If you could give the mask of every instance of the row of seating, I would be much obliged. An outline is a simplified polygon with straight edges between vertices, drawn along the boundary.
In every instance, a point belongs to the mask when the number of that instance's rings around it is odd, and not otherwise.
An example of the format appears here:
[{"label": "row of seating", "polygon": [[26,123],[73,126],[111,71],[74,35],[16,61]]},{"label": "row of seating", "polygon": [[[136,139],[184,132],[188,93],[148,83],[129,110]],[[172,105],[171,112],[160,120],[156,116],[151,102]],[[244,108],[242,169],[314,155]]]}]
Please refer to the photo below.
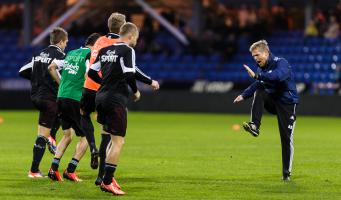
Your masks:
[{"label": "row of seating", "polygon": [[[242,65],[247,64],[254,68],[255,64],[248,50],[248,42],[242,38],[238,41],[240,47],[236,55],[228,62],[221,55],[164,55],[145,54],[137,55],[137,65],[144,71],[157,79],[172,80],[191,80],[202,79],[222,81],[248,82],[252,81],[245,72]],[[339,78],[338,66],[341,58],[341,48],[339,44],[341,40],[337,40],[332,43],[327,40],[319,38],[307,38],[303,40],[302,32],[280,32],[272,35],[269,39],[270,47],[273,53],[279,56],[285,57],[290,63],[296,73],[295,76],[298,82],[337,82]],[[5,42],[0,44],[0,78],[15,78],[20,67],[30,60],[33,52],[37,52],[40,48],[24,47],[20,47],[13,45],[18,43],[19,33],[10,31],[0,31],[0,40]],[[68,46],[66,51],[80,47],[83,43],[85,39],[84,37],[75,38],[70,36]],[[306,46],[306,40],[312,44],[318,41],[320,46],[316,47]],[[279,45],[277,41],[286,41],[288,44]],[[290,41],[296,41],[292,45]],[[270,44],[274,41],[274,45]]]}]

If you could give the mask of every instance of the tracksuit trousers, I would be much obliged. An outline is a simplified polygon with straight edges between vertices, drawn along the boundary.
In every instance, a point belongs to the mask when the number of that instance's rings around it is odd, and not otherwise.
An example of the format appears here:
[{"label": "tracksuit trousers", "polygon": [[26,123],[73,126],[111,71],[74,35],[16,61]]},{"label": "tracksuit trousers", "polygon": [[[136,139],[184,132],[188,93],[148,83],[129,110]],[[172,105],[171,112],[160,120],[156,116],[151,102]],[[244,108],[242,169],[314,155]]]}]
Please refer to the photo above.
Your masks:
[{"label": "tracksuit trousers", "polygon": [[293,137],[296,119],[296,108],[297,104],[284,104],[277,99],[275,99],[272,95],[268,93],[263,89],[260,89],[255,92],[251,110],[251,121],[254,122],[257,127],[260,128],[263,111],[264,107],[269,113],[277,115],[279,129],[281,141],[282,153],[282,163],[283,177],[287,177],[291,175],[293,157],[294,153]]}]

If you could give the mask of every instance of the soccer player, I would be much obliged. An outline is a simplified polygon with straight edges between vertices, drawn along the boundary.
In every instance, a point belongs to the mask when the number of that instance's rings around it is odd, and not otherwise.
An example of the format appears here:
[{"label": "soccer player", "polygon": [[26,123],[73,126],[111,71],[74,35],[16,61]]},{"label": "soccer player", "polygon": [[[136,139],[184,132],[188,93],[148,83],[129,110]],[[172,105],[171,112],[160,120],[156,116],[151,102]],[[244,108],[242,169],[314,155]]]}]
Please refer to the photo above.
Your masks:
[{"label": "soccer player", "polygon": [[[59,83],[58,96],[58,112],[60,116],[63,132],[63,136],[57,146],[57,150],[49,171],[48,175],[52,180],[63,181],[58,170],[60,160],[71,141],[72,134],[71,133],[71,127],[75,130],[76,135],[80,137],[80,139],[76,147],[74,155],[67,168],[63,173],[63,177],[76,182],[81,181],[75,172],[78,163],[86,151],[88,144],[85,137],[85,133],[80,124],[80,101],[82,94],[82,90],[87,69],[86,63],[88,65],[92,46],[101,35],[94,33],[89,36],[86,41],[84,47],[68,52],[64,60],[53,61],[48,68],[51,75],[56,82]],[[58,77],[57,68],[61,68],[62,73],[60,78]]]},{"label": "soccer player", "polygon": [[[81,100],[81,105],[82,113],[81,124],[84,128],[86,132],[86,137],[88,141],[90,147],[91,157],[91,167],[95,170],[98,166],[98,152],[100,159],[98,176],[95,182],[96,185],[101,185],[102,179],[104,172],[106,153],[107,147],[110,142],[110,134],[102,130],[101,137],[102,137],[99,152],[97,150],[95,143],[94,133],[94,129],[93,125],[91,121],[90,114],[95,111],[95,101],[96,93],[100,87],[100,83],[101,79],[96,81],[91,79],[91,77],[87,76],[85,81],[82,99]],[[90,65],[94,63],[99,51],[103,48],[112,45],[118,41],[119,37],[119,31],[121,26],[126,22],[126,18],[123,14],[115,12],[108,18],[108,25],[109,33],[105,36],[100,37],[96,42],[91,52]],[[136,66],[135,78],[140,81],[151,86],[155,90],[159,89],[159,83],[146,75],[139,69]]]},{"label": "soccer player", "polygon": [[33,56],[32,61],[21,68],[19,72],[21,76],[30,80],[32,88],[31,89],[31,99],[35,107],[39,110],[38,133],[33,150],[33,159],[31,168],[27,176],[31,178],[44,177],[39,169],[39,165],[45,152],[46,144],[49,144],[48,138],[50,135],[51,128],[57,116],[57,105],[56,101],[57,95],[58,85],[51,77],[48,72],[48,67],[51,62],[61,60],[65,57],[64,50],[68,41],[68,34],[64,29],[57,27],[50,32],[50,45],[39,53]]},{"label": "soccer player", "polygon": [[272,114],[277,115],[282,148],[282,163],[283,181],[290,181],[294,149],[293,144],[293,135],[296,118],[296,107],[299,101],[297,90],[292,69],[290,65],[286,59],[274,56],[269,49],[268,43],[264,40],[261,40],[251,45],[250,51],[254,59],[258,65],[257,73],[253,72],[246,64],[244,67],[250,76],[256,81],[248,87],[242,94],[236,97],[234,103],[240,102],[254,95],[251,111],[251,122],[243,122],[244,129],[252,135],[256,137],[258,136],[262,118],[263,108]]},{"label": "soccer player", "polygon": [[129,85],[134,94],[134,100],[137,101],[140,97],[140,93],[137,89],[135,78],[135,52],[133,48],[136,44],[139,33],[137,27],[131,23],[125,23],[120,29],[120,37],[119,42],[111,46],[101,49],[93,65],[91,66],[88,74],[90,78],[98,79],[98,72],[102,71],[102,85],[96,96],[96,109],[98,113],[97,121],[103,125],[103,130],[106,132],[111,134],[111,145],[108,151],[105,163],[105,171],[103,180],[100,186],[102,190],[110,192],[116,195],[123,195],[125,194],[117,183],[113,176],[116,169],[126,133],[127,123],[127,106],[129,95],[128,85]]}]

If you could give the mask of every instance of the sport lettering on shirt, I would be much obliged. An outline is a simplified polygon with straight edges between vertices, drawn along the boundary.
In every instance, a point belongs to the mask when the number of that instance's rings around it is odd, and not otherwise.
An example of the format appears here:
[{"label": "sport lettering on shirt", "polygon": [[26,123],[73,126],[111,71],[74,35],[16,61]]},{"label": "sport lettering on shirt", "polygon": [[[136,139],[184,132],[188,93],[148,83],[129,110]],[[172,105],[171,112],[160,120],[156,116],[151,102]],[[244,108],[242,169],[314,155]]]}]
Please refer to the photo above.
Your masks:
[{"label": "sport lettering on shirt", "polygon": [[49,63],[51,62],[51,58],[49,58],[49,54],[47,53],[42,52],[39,56],[34,57],[34,61],[36,62],[40,62],[39,61],[43,63]]},{"label": "sport lettering on shirt", "polygon": [[115,51],[108,50],[106,53],[106,55],[102,55],[101,58],[101,62],[116,62],[116,61],[118,57],[118,55],[115,55]]}]

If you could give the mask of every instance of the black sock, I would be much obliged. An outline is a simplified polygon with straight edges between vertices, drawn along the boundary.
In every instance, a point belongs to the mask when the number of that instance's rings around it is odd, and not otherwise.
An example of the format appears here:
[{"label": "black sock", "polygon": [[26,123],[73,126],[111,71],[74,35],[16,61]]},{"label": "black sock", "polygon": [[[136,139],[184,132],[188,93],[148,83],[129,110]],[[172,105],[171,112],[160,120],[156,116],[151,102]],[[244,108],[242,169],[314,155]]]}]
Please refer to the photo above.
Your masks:
[{"label": "black sock", "polygon": [[112,183],[112,179],[114,175],[114,173],[116,169],[117,165],[113,164],[105,163],[105,171],[103,179],[103,183],[106,185],[108,185]]},{"label": "black sock", "polygon": [[104,174],[105,163],[106,155],[106,151],[107,147],[111,140],[111,136],[108,134],[101,134],[102,138],[99,151],[100,162],[99,163],[99,168],[98,177],[102,178]]},{"label": "black sock", "polygon": [[81,125],[83,128],[84,129],[86,138],[90,148],[90,152],[93,152],[96,147],[94,133],[94,129],[93,124],[92,124],[90,115],[81,115]]},{"label": "black sock", "polygon": [[51,126],[50,135],[55,141],[56,137],[56,134],[61,124],[60,120],[58,117],[54,122],[52,128]]},{"label": "black sock", "polygon": [[53,169],[51,170],[58,171],[59,164],[60,160],[60,158],[54,158],[52,161],[51,167]]},{"label": "black sock", "polygon": [[41,161],[45,151],[46,144],[48,140],[43,136],[41,136],[39,135],[36,140],[35,143],[33,150],[33,159],[31,167],[31,172],[35,173],[39,171],[39,165]]},{"label": "black sock", "polygon": [[69,162],[67,170],[68,173],[74,173],[79,161],[80,160],[78,160],[74,158],[71,158],[73,159]]}]

